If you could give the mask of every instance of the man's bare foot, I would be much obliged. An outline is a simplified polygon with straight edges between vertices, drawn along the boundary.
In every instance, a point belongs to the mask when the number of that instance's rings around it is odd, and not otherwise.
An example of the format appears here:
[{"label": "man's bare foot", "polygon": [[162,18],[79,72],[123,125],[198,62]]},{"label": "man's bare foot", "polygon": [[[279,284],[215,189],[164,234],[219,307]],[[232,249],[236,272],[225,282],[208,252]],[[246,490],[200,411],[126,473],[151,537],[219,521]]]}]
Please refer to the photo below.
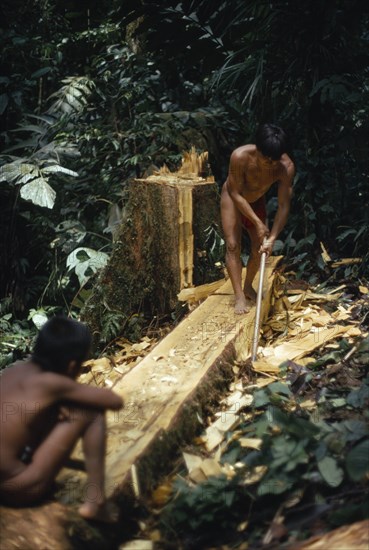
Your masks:
[{"label": "man's bare foot", "polygon": [[245,296],[250,300],[255,303],[256,302],[257,294],[252,285],[246,285],[245,283],[244,290]]},{"label": "man's bare foot", "polygon": [[106,502],[99,504],[95,502],[85,502],[80,506],[79,511],[80,516],[87,520],[91,520],[98,521],[106,523],[117,523],[119,516],[119,509],[114,504],[110,502],[108,503]]},{"label": "man's bare foot", "polygon": [[248,312],[250,308],[249,307],[247,304],[246,297],[243,295],[237,298],[236,296],[235,306],[235,308],[234,310],[236,314],[243,314]]}]

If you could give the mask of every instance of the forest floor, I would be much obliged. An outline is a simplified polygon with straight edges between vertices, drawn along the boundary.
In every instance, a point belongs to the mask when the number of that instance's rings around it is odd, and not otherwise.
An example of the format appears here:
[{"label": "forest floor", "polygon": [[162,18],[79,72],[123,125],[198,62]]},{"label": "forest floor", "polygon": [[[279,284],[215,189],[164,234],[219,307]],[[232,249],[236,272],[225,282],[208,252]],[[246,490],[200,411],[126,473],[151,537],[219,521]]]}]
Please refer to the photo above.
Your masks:
[{"label": "forest floor", "polygon": [[[119,548],[156,549],[231,549],[288,548],[308,538],[369,517],[368,492],[369,458],[369,290],[364,281],[339,280],[313,288],[302,281],[295,282],[286,294],[286,277],[282,277],[271,314],[263,328],[260,352],[265,359],[256,363],[256,371],[249,361],[233,364],[234,380],[226,387],[223,399],[212,405],[205,418],[199,418],[200,432],[189,445],[184,445],[170,474],[162,480],[152,495],[141,498],[138,506],[132,511],[137,531],[127,535],[131,542]],[[298,336],[299,359],[284,360],[279,368],[275,367],[280,352],[289,353],[291,341],[295,342]],[[319,328],[332,327],[333,333],[312,346],[308,338],[314,331],[318,342]],[[341,549],[360,548],[357,540],[352,544],[343,537]],[[280,308],[281,301],[289,300],[288,308]]]},{"label": "forest floor", "polygon": [[[122,504],[123,522],[116,528],[103,528],[96,530],[96,545],[88,547],[128,550],[220,550],[297,549],[299,542],[314,536],[321,537],[339,527],[356,523],[369,517],[368,495],[369,463],[369,288],[366,281],[334,278],[314,287],[281,269],[273,287],[273,300],[268,319],[263,325],[257,361],[235,360],[232,367],[233,377],[224,384],[224,391],[209,403],[198,417],[198,428],[192,440],[184,444],[167,468],[168,474],[158,476],[156,489],[150,494],[138,492],[135,499]],[[88,361],[80,381],[110,387],[135,368],[174,328],[172,323],[149,326],[141,341],[134,343],[119,338],[99,359]],[[369,532],[364,547],[358,544],[360,534],[351,530],[340,535],[343,550],[368,548]],[[17,517],[17,534],[26,540],[32,513],[27,511],[19,524],[19,513]],[[82,522],[75,520],[71,528],[76,534],[75,548],[81,548],[77,541],[91,535],[87,533],[81,537]],[[59,503],[53,503],[55,520],[59,512]],[[50,526],[44,524],[45,537]],[[331,544],[319,548],[334,548]]]}]

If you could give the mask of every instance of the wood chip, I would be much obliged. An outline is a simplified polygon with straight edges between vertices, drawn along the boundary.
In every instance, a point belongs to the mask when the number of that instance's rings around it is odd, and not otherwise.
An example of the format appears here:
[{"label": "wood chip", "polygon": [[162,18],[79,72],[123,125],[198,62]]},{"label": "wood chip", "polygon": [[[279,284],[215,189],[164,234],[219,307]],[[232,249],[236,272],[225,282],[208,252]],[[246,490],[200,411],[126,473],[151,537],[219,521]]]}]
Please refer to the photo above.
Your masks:
[{"label": "wood chip", "polygon": [[185,463],[188,473],[191,473],[194,469],[199,468],[203,460],[202,458],[196,455],[191,454],[184,452],[183,451],[182,455],[184,459]]},{"label": "wood chip", "polygon": [[262,465],[260,466],[256,466],[255,468],[251,469],[244,474],[243,483],[244,485],[248,485],[256,483],[261,480],[263,476],[264,476],[268,469],[267,466]]},{"label": "wood chip", "polygon": [[232,412],[227,411],[223,412],[220,418],[211,426],[215,428],[221,432],[225,433],[226,432],[233,429],[240,421],[240,419],[238,415],[233,412]]},{"label": "wood chip", "polygon": [[182,289],[180,293],[177,296],[179,301],[194,302],[206,299],[210,295],[219,289],[226,282],[225,278],[217,281],[210,283],[194,287]]},{"label": "wood chip", "polygon": [[112,366],[110,361],[107,357],[103,357],[98,359],[86,361],[83,365],[83,367],[89,367],[96,375],[96,373],[100,373],[109,372],[112,368]]},{"label": "wood chip", "polygon": [[223,441],[224,437],[224,433],[220,431],[213,425],[206,429],[205,435],[203,437],[203,441],[204,439],[205,446],[208,451],[212,451],[216,447]]},{"label": "wood chip", "polygon": [[200,467],[206,478],[208,478],[212,476],[220,476],[222,473],[222,469],[218,462],[212,458],[208,458],[203,460]]},{"label": "wood chip", "polygon": [[247,448],[251,448],[257,450],[259,450],[262,444],[262,439],[258,438],[248,438],[242,437],[238,439],[239,444],[240,442],[241,447]]},{"label": "wood chip", "polygon": [[279,373],[279,366],[274,365],[269,362],[268,360],[259,359],[257,360],[252,362],[252,368],[255,372],[270,373]]},{"label": "wood chip", "polygon": [[206,476],[200,467],[193,469],[189,475],[190,480],[195,483],[201,483],[207,480],[207,478]]},{"label": "wood chip", "polygon": [[362,262],[362,258],[345,258],[338,260],[331,263],[331,267],[336,268],[342,266],[357,264],[358,264]]},{"label": "wood chip", "polygon": [[134,493],[136,498],[139,498],[140,496],[140,489],[138,476],[136,466],[133,464],[131,467],[131,473],[132,485]]},{"label": "wood chip", "polygon": [[320,244],[322,251],[321,255],[324,262],[324,263],[328,263],[332,261],[331,258],[324,245],[321,241]]},{"label": "wood chip", "polygon": [[306,399],[300,403],[300,407],[304,409],[307,409],[316,408],[317,404],[316,401],[310,399]]},{"label": "wood chip", "polygon": [[119,546],[119,550],[152,550],[154,549],[154,545],[153,541],[149,540],[141,539],[137,539],[130,541]]}]

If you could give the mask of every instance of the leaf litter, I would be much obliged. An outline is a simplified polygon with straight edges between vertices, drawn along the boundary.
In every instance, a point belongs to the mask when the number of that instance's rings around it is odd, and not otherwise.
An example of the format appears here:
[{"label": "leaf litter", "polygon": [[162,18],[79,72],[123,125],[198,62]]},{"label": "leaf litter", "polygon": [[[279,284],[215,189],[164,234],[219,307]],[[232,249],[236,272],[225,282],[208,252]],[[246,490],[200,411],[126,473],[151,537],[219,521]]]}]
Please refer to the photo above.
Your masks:
[{"label": "leaf litter", "polygon": [[309,290],[303,281],[300,288],[282,274],[275,287],[269,319],[263,326],[257,361],[234,364],[235,380],[230,384],[228,393],[209,419],[198,418],[203,431],[184,450],[176,473],[163,481],[154,492],[148,505],[153,517],[144,534],[149,538],[154,532],[160,548],[221,548],[266,548],[287,548],[305,538],[369,516],[368,504],[369,456],[369,347],[368,324],[369,296],[364,285],[360,284],[360,297],[353,300],[345,284],[321,293]]},{"label": "leaf litter", "polygon": [[[314,535],[324,524],[327,530],[346,522],[367,517],[369,513],[364,504],[367,497],[369,473],[369,413],[369,344],[368,327],[369,295],[367,286],[359,285],[360,298],[352,300],[345,284],[321,293],[309,289],[305,282],[288,281],[288,275],[279,274],[272,296],[270,315],[262,329],[257,361],[235,362],[233,369],[235,376],[228,393],[210,419],[197,418],[204,431],[184,451],[175,473],[167,478],[154,490],[148,503],[151,519],[142,526],[140,536],[162,548],[212,548],[215,541],[223,540],[223,548],[255,548],[273,545],[283,548],[310,534]],[[146,337],[134,344],[122,338],[116,341],[117,353],[84,363],[81,382],[111,387],[153,349],[158,339]],[[172,349],[169,356],[175,358],[176,350]],[[344,511],[340,511],[343,502],[348,503]],[[175,543],[169,541],[174,532]]]}]

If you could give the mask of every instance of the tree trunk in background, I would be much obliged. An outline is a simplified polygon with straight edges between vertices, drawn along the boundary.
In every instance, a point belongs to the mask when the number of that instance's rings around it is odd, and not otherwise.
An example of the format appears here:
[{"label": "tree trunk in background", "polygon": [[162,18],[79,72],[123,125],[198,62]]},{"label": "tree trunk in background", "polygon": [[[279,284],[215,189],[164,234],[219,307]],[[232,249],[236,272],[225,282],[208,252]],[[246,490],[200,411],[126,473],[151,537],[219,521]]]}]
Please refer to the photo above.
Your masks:
[{"label": "tree trunk in background", "polygon": [[92,294],[83,308],[81,317],[90,327],[94,335],[95,343],[104,340],[104,324],[106,319],[116,315],[123,327],[127,318],[138,312],[151,316],[168,313],[174,309],[178,302],[177,294],[184,288],[207,282],[212,279],[200,272],[199,265],[205,246],[206,237],[205,228],[215,223],[220,229],[220,214],[218,189],[213,177],[208,173],[207,152],[197,156],[194,149],[189,153],[185,154],[181,168],[178,172],[170,173],[166,165],[155,174],[144,179],[132,180],[129,185],[129,197],[125,211],[124,220],[118,235],[110,260],[95,284]]}]

